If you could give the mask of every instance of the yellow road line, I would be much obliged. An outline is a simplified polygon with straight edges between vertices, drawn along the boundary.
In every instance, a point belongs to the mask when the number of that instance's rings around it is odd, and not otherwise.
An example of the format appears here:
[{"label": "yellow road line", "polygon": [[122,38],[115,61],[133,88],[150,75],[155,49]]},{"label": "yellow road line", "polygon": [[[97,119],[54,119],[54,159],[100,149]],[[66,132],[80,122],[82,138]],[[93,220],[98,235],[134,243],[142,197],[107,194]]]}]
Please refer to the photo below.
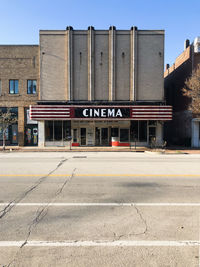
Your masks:
[{"label": "yellow road line", "polygon": [[154,176],[158,177],[163,176],[170,176],[175,177],[173,176],[182,177],[186,177],[191,176],[196,177],[200,177],[200,174],[75,174],[75,176],[95,176],[99,177],[101,176],[110,177],[108,176],[113,177],[119,177],[123,176],[128,177],[138,177],[138,176],[142,177],[146,176],[144,177],[150,177]]},{"label": "yellow road line", "polygon": [[[200,177],[200,174],[75,174],[72,176],[83,177],[81,176],[90,177],[122,177],[120,176],[129,177]],[[72,175],[70,174],[53,174],[47,175],[49,174],[0,174],[0,177],[41,177],[45,176],[52,177],[69,177]]]}]

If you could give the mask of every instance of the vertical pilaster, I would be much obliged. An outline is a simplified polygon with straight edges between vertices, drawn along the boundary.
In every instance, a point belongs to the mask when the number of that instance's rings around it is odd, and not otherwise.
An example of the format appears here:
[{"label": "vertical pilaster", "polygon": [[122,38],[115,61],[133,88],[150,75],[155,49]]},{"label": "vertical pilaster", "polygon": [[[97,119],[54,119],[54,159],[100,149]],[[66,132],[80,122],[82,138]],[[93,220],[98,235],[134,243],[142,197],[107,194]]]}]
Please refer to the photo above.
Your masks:
[{"label": "vertical pilaster", "polygon": [[115,55],[116,51],[115,53],[116,33],[116,28],[113,26],[111,26],[109,30],[109,100],[111,101],[115,100]]},{"label": "vertical pilaster", "polygon": [[130,53],[131,57],[130,64],[130,101],[136,101],[137,99],[137,27],[133,27],[131,28],[130,39]]},{"label": "vertical pilaster", "polygon": [[157,145],[160,145],[160,147],[163,143],[163,123],[159,122],[157,122],[156,131],[156,141]]},{"label": "vertical pilaster", "polygon": [[88,100],[90,101],[94,100],[94,27],[90,26],[89,28],[88,26]]},{"label": "vertical pilaster", "polygon": [[38,146],[40,147],[44,147],[45,145],[45,121],[38,121]]},{"label": "vertical pilaster", "polygon": [[73,59],[72,61],[73,55],[73,28],[70,26],[69,25],[66,29],[67,33],[66,34],[66,47],[67,45],[66,54],[66,60],[67,64],[66,68],[67,86],[67,92],[66,96],[67,100],[73,100]]},{"label": "vertical pilaster", "polygon": [[23,107],[18,107],[18,142],[19,146],[24,146],[24,107],[22,106]]}]

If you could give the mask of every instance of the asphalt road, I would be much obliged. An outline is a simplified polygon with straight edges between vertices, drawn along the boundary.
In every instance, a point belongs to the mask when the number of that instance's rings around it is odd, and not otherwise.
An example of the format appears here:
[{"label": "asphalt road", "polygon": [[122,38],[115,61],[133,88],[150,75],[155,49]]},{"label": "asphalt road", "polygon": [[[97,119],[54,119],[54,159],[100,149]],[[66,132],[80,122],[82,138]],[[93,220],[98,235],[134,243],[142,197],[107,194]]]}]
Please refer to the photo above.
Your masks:
[{"label": "asphalt road", "polygon": [[200,155],[165,155],[128,152],[88,152],[28,153],[11,152],[13,153],[0,153],[0,266],[106,266],[110,267],[115,266],[176,266],[187,267],[200,266]]}]

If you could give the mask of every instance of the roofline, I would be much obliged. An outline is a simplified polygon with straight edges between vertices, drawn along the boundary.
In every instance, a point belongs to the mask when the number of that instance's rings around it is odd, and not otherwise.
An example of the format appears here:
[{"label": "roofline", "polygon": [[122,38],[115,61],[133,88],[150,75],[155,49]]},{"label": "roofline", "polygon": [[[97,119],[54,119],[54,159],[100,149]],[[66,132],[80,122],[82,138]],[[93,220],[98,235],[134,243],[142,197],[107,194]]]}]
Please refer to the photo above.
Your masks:
[{"label": "roofline", "polygon": [[[141,34],[145,33],[150,34],[150,33],[155,34],[165,34],[165,30],[161,29],[155,30],[149,30],[151,29],[146,30],[142,29],[143,30],[137,29],[137,31],[140,35],[141,32]],[[63,29],[64,30],[39,30],[39,34],[65,34],[67,30]],[[72,29],[73,32],[86,32],[89,30],[87,29]],[[116,29],[116,32],[129,32],[131,31],[131,27],[130,29]],[[109,28],[107,29],[94,29],[95,32],[100,32],[104,31],[109,32]]]}]

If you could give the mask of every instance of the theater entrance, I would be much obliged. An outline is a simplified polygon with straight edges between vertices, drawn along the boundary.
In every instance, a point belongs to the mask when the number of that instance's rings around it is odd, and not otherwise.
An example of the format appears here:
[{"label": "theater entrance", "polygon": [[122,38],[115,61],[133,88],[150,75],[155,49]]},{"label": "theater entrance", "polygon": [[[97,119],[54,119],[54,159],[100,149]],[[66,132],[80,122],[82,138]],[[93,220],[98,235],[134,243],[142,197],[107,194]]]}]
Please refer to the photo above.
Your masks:
[{"label": "theater entrance", "polygon": [[[108,146],[109,144],[109,129],[104,127],[103,128],[99,127],[81,127],[80,130],[80,145],[83,146],[89,146],[93,145],[98,146]],[[95,134],[94,136],[94,132],[95,130]]]},{"label": "theater entrance", "polygon": [[95,127],[95,145],[98,146],[108,146],[109,144],[109,130],[110,129],[106,128]]},{"label": "theater entrance", "polygon": [[128,145],[129,143],[130,137],[129,131],[130,125],[130,121],[72,121],[71,124],[72,146],[109,146]]}]

